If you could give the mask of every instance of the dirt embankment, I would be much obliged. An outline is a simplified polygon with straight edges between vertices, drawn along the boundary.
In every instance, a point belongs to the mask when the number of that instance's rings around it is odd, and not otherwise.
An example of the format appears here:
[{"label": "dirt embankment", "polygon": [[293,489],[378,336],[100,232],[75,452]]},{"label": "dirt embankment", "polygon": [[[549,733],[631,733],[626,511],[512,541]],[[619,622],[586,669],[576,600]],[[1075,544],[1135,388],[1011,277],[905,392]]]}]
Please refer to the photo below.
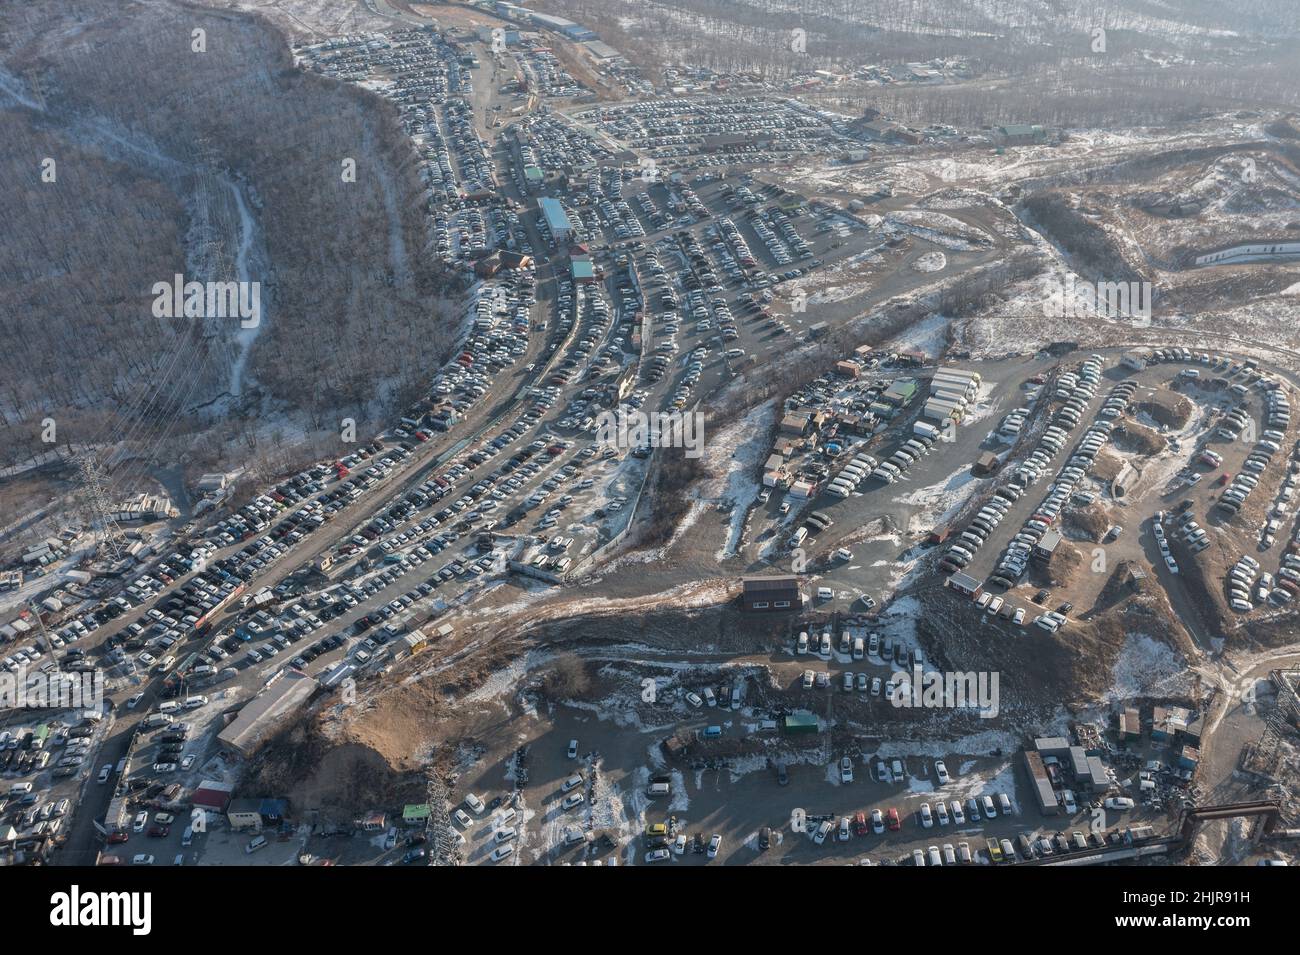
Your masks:
[{"label": "dirt embankment", "polygon": [[[263,747],[254,758],[238,792],[247,797],[285,795],[299,818],[318,811],[323,818],[345,822],[369,808],[388,808],[401,803],[422,801],[424,783],[420,774],[396,768],[406,760],[397,757],[400,747],[389,746],[381,748],[353,738],[337,739],[328,734],[319,710],[305,713]],[[383,745],[371,732],[365,732],[373,744]],[[372,728],[376,721],[366,721]]]},{"label": "dirt embankment", "polygon": [[1071,539],[1096,543],[1100,542],[1112,523],[1110,516],[1106,509],[1097,503],[1093,503],[1084,507],[1068,508],[1064,513],[1062,519],[1062,528]]},{"label": "dirt embankment", "polygon": [[1034,625],[1022,628],[1003,620],[989,621],[974,603],[949,593],[935,593],[918,619],[918,631],[924,648],[938,669],[957,671],[998,671],[1004,712],[1013,713],[1019,708],[1046,713],[1061,702],[1068,706],[1089,704],[1112,685],[1114,666],[1129,633],[1140,632],[1167,643],[1186,658],[1194,648],[1161,593],[1133,595],[1088,620],[1073,619],[1057,634],[1049,634]]},{"label": "dirt embankment", "polygon": [[513,616],[459,620],[455,637],[399,664],[387,675],[357,684],[353,703],[345,703],[338,694],[321,699],[267,743],[253,759],[240,794],[249,796],[288,795],[296,812],[320,811],[328,817],[346,820],[367,809],[422,801],[425,783],[422,768],[430,762],[449,771],[459,747],[473,744],[478,730],[499,720],[502,709],[517,706],[520,689],[541,681],[558,656],[630,644],[680,652],[741,652],[775,642],[788,625],[785,619],[744,617],[736,608],[733,582],[718,580],[691,585],[667,594],[621,600],[595,598],[534,606]]},{"label": "dirt embankment", "polygon": [[[702,670],[747,658],[751,665],[789,642],[793,617],[742,614],[736,605],[734,582],[720,579],[686,586],[669,593],[619,600],[599,598],[535,605],[509,617],[459,623],[456,637],[401,664],[383,678],[358,686],[355,703],[343,705],[331,697],[284,731],[259,754],[243,791],[251,795],[288,794],[297,810],[319,809],[335,818],[424,799],[422,767],[430,762],[453,772],[456,754],[492,736],[514,715],[534,707],[537,700],[602,694],[600,665],[655,667],[655,661],[698,662]],[[1060,704],[1087,703],[1111,685],[1113,667],[1129,633],[1139,632],[1164,640],[1184,654],[1189,645],[1161,594],[1144,594],[1118,600],[1093,620],[1073,622],[1058,635],[984,619],[975,605],[943,590],[918,593],[925,605],[918,617],[918,637],[935,669],[999,673],[1000,726],[1029,726],[1050,718]],[[890,725],[947,737],[993,727],[966,712],[889,714]],[[759,679],[751,687],[757,699],[769,696],[772,704],[801,705],[785,685]],[[840,737],[866,734],[882,717],[866,708],[859,718],[849,706]],[[578,675],[586,690],[578,695],[571,684]]]}]

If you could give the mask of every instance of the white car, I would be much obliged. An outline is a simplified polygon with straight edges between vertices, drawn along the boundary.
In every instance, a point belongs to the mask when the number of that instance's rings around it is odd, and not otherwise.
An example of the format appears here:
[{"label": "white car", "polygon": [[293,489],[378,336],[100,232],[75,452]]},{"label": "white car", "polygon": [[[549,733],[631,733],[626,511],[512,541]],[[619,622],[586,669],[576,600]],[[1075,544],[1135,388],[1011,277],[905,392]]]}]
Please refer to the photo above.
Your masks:
[{"label": "white car", "polygon": [[568,811],[580,805],[585,801],[585,795],[579,792],[571,794],[564,799],[561,805],[562,811]]},{"label": "white car", "polygon": [[883,815],[879,809],[872,809],[870,815],[870,821],[873,832],[877,834],[882,834],[885,828]]},{"label": "white car", "polygon": [[472,793],[466,795],[464,801],[466,806],[476,815],[481,814],[485,808],[485,803],[476,795]]},{"label": "white car", "polygon": [[462,809],[457,808],[453,813],[454,820],[462,826],[468,828],[473,825],[473,821],[469,815]]},{"label": "white car", "polygon": [[966,821],[965,813],[962,805],[959,800],[952,800],[950,805],[952,818],[955,825],[964,825]]},{"label": "white car", "polygon": [[815,844],[819,845],[823,844],[833,828],[832,823],[828,820],[824,820],[818,827],[813,836]]},{"label": "white car", "polygon": [[849,756],[843,756],[840,762],[840,773],[841,783],[846,784],[852,783],[854,779],[852,760]]},{"label": "white car", "polygon": [[937,780],[940,785],[946,785],[951,782],[951,778],[943,760],[935,760],[934,767]]},{"label": "white car", "polygon": [[1104,802],[1104,808],[1117,811],[1127,811],[1132,810],[1135,806],[1135,801],[1127,797],[1109,797]]},{"label": "white car", "polygon": [[716,858],[719,852],[723,837],[719,834],[713,834],[708,844],[707,855],[710,859]]},{"label": "white car", "polygon": [[490,855],[490,859],[495,862],[500,861],[511,855],[514,851],[514,843],[506,843],[495,848]]},{"label": "white car", "polygon": [[921,804],[919,811],[920,820],[924,828],[931,828],[934,824],[934,819],[929,802]]},{"label": "white car", "polygon": [[946,804],[941,800],[936,802],[935,807],[935,815],[940,826],[948,826],[950,819]]}]

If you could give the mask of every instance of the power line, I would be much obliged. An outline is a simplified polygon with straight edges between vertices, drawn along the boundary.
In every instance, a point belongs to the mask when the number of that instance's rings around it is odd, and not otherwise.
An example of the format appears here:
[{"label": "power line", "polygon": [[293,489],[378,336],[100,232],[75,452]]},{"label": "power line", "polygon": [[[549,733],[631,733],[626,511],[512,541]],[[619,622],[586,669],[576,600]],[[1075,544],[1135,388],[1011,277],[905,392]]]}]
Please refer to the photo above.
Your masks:
[{"label": "power line", "polygon": [[106,545],[114,560],[121,559],[121,544],[124,536],[113,515],[104,486],[101,473],[92,449],[83,455],[79,462],[79,468],[83,486],[88,494],[86,527],[94,533],[97,526],[97,535],[102,543]]}]

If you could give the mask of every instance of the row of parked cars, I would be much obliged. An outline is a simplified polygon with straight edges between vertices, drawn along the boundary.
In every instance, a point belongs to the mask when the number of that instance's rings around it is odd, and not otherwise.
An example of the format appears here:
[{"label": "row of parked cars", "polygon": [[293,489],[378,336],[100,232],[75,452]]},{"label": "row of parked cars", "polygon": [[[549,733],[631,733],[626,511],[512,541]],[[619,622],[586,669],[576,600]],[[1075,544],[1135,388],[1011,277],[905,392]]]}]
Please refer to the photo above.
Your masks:
[{"label": "row of parked cars", "polygon": [[[993,820],[1000,814],[1010,817],[1015,811],[1014,806],[1006,792],[968,798],[964,803],[960,800],[924,802],[916,809],[915,822],[923,829],[964,826],[984,819]],[[904,818],[895,807],[884,810],[875,807],[868,812],[859,811],[852,816],[839,816],[838,829],[832,816],[809,821],[808,832],[814,843],[820,846],[833,836],[840,841],[849,841],[854,836],[863,837],[873,834],[879,835],[889,831],[900,831],[904,824]],[[939,760],[935,768],[943,764]]]},{"label": "row of parked cars", "polygon": [[935,439],[933,436],[917,433],[903,442],[888,459],[881,462],[872,469],[870,476],[887,484],[891,484],[900,479],[905,472],[931,450]]},{"label": "row of parked cars", "polygon": [[[843,148],[848,141],[837,134],[821,119],[798,109],[778,98],[717,96],[706,99],[659,99],[610,107],[604,106],[579,114],[580,118],[599,125],[602,129],[633,147],[660,158],[697,156],[709,137],[744,135],[752,143],[731,147],[752,161],[787,156],[791,153],[811,153]],[[698,162],[725,162],[725,156],[702,156]]]},{"label": "row of parked cars", "polygon": [[[1097,454],[1109,440],[1114,421],[1099,414],[1098,420],[1087,430],[1039,504],[1004,550],[990,579],[991,583],[1010,588],[1025,574],[1036,547],[1056,521],[1062,511],[1080,492],[1079,485],[1093,465]],[[1057,397],[1064,393],[1068,396],[1028,459],[1016,470],[1008,484],[998,489],[993,497],[978,517],[968,539],[986,539],[989,532],[1032,483],[1036,482],[1056,454],[1061,451],[1097,386],[1103,366],[1100,357],[1094,355],[1084,362],[1077,376],[1058,384]],[[1137,385],[1130,381],[1116,386],[1105,399],[1102,410],[1125,409]],[[1054,632],[1066,622],[1064,614],[1060,610],[1043,612],[1034,622],[1042,628]]]},{"label": "row of parked cars", "polygon": [[[1285,431],[1271,428],[1263,431],[1258,440],[1241,465],[1241,470],[1221,494],[1216,506],[1230,515],[1237,515],[1251,493],[1258,485],[1261,475],[1270,465],[1274,456],[1281,451],[1281,442],[1286,439]],[[1229,414],[1226,420],[1235,425],[1239,419],[1232,417],[1245,413],[1241,408]]]}]

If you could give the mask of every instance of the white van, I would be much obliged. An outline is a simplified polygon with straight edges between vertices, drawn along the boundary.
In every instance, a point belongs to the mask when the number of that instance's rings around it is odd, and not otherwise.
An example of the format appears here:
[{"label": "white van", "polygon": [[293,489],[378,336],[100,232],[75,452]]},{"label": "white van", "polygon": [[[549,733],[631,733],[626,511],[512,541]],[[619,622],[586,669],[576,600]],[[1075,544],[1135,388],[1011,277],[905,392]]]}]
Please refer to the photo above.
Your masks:
[{"label": "white van", "polygon": [[819,587],[817,590],[817,599],[824,601],[830,600],[834,598],[834,593],[830,588],[824,587]]},{"label": "white van", "polygon": [[267,839],[263,836],[259,835],[253,839],[246,845],[245,850],[246,854],[251,854],[265,847],[268,843]]}]

